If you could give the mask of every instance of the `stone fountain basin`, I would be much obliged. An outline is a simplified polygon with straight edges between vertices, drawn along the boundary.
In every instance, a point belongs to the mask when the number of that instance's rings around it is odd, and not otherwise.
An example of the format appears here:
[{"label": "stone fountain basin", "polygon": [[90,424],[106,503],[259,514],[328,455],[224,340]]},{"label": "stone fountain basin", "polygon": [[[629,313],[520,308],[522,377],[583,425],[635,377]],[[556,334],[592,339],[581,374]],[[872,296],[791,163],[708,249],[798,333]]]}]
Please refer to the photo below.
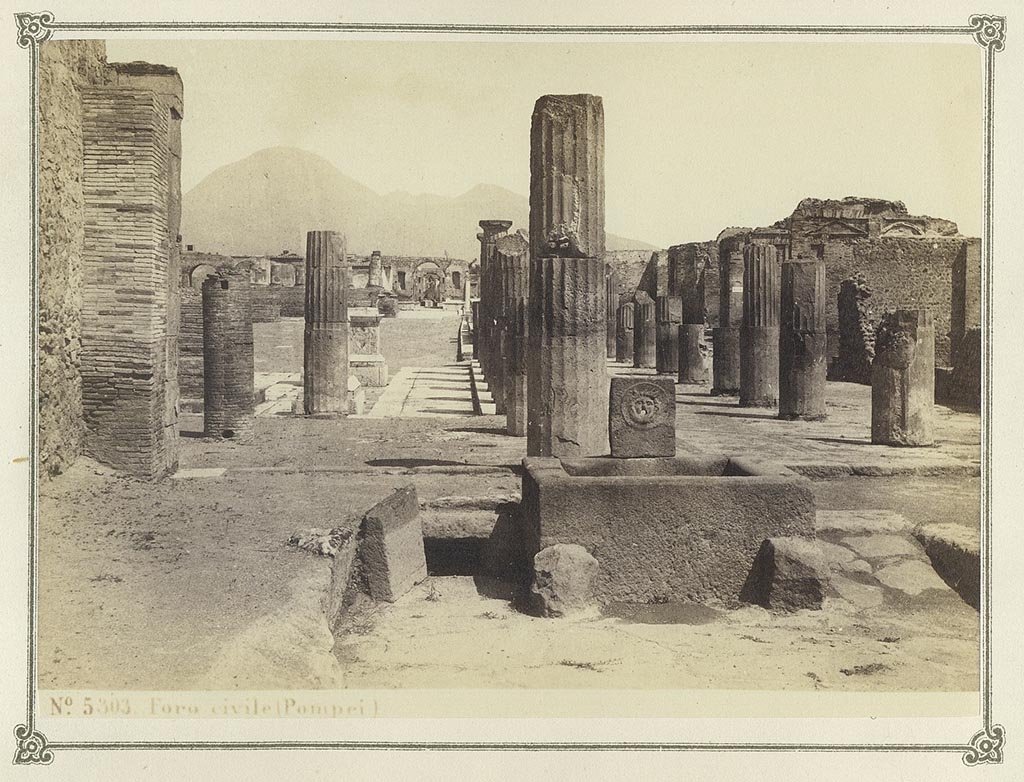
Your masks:
[{"label": "stone fountain basin", "polygon": [[603,457],[564,459],[527,456],[524,467],[521,515],[524,548],[529,561],[541,549],[560,542],[582,545],[599,561],[600,569],[594,583],[597,602],[653,603],[682,601],[718,605],[735,605],[762,542],[769,537],[814,536],[815,504],[811,482],[781,465],[744,456],[679,456],[675,457],[622,459]]}]

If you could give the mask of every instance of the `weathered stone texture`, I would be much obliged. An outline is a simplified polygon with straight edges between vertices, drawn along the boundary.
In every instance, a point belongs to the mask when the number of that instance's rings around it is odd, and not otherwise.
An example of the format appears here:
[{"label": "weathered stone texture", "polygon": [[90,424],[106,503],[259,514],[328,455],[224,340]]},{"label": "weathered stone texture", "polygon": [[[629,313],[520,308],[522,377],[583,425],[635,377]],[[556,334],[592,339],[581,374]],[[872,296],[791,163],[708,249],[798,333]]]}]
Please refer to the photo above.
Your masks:
[{"label": "weathered stone texture", "polygon": [[679,346],[678,342],[682,313],[682,299],[678,296],[659,296],[656,302],[656,369],[658,373],[675,375],[678,371]]},{"label": "weathered stone texture", "polygon": [[602,604],[617,602],[640,603],[674,601],[736,605],[759,547],[766,538],[813,535],[815,515],[814,494],[810,482],[781,467],[744,459],[677,457],[673,459],[559,459],[527,457],[524,461],[522,504],[523,535],[528,555],[560,542],[581,545],[601,563],[593,582],[595,599]]},{"label": "weathered stone texture", "polygon": [[84,429],[80,367],[81,353],[81,314],[83,283],[84,207],[81,90],[89,86],[106,81],[105,42],[88,40],[50,41],[39,46],[38,159],[38,186],[37,193],[39,244],[38,273],[38,410],[40,475],[44,477],[61,472],[81,453]]},{"label": "weathered stone texture", "polygon": [[546,548],[535,555],[531,593],[535,607],[542,616],[555,618],[583,613],[594,607],[592,582],[599,569],[599,562],[581,546],[567,543],[560,543]]},{"label": "weathered stone texture", "polygon": [[482,231],[477,235],[481,243],[480,258],[480,300],[478,308],[479,320],[477,327],[477,358],[489,383],[493,383],[496,362],[500,360],[498,356],[497,313],[500,283],[495,259],[496,245],[498,238],[505,235],[513,223],[508,220],[492,220],[478,221]]},{"label": "weathered stone texture", "polygon": [[872,443],[901,446],[929,446],[933,441],[935,357],[934,323],[928,310],[898,310],[882,318],[876,336],[876,350],[872,380]]},{"label": "weathered stone texture", "polygon": [[306,414],[347,414],[349,362],[348,347],[347,273],[344,236],[332,231],[311,231],[307,233],[305,307],[304,354],[304,410]]},{"label": "weathered stone texture", "polygon": [[605,201],[604,154],[604,116],[601,98],[593,95],[545,95],[538,99],[534,107],[531,130],[530,247],[532,256],[594,258],[603,264],[605,248],[604,221]]},{"label": "weathered stone texture", "polygon": [[774,407],[778,402],[779,356],[780,266],[776,247],[750,244],[744,247],[743,324],[740,330],[740,406]]},{"label": "weathered stone texture", "polygon": [[617,313],[619,298],[617,274],[606,265],[606,343],[606,354],[608,358],[614,359],[616,355],[616,341]]},{"label": "weathered stone texture", "polygon": [[742,324],[743,292],[743,246],[747,239],[746,233],[736,229],[723,231],[718,240],[718,326],[713,332],[713,394],[738,394],[740,387],[740,328]]},{"label": "weathered stone texture", "polygon": [[951,273],[952,287],[951,293],[950,338],[950,364],[955,367],[958,362],[958,350],[960,343],[969,330],[981,328],[982,321],[981,298],[982,300],[981,281],[982,264],[980,239],[969,239],[963,243],[954,261]]},{"label": "weathered stone texture", "polygon": [[827,372],[827,336],[825,312],[826,280],[824,263],[817,259],[791,259],[783,262],[781,270],[779,363],[779,418],[786,419],[820,420],[826,416],[825,395]]},{"label": "weathered stone texture", "polygon": [[608,422],[611,456],[622,458],[651,457],[670,457],[675,455],[676,448],[675,425],[675,388],[672,378],[661,378],[618,376],[612,378],[609,399]]},{"label": "weathered stone texture", "polygon": [[707,372],[704,355],[704,336],[705,328],[703,324],[683,323],[678,328],[678,357],[677,364],[678,368],[677,381],[682,384],[697,385],[704,385],[707,381]]},{"label": "weathered stone texture", "polygon": [[177,367],[179,256],[177,240],[180,214],[180,122],[182,114],[182,82],[173,69],[136,63],[114,66],[114,82],[109,86],[94,86],[83,90],[84,195],[86,204],[81,368],[87,451],[100,461],[144,476],[155,477],[173,470],[177,463]]},{"label": "weathered stone texture", "polygon": [[792,611],[800,609],[821,609],[824,600],[830,589],[831,576],[829,563],[816,541],[798,537],[778,537],[765,540],[761,546],[741,595],[744,601],[758,604],[773,610]]},{"label": "weathered stone texture", "polygon": [[616,361],[633,363],[634,345],[634,319],[635,305],[631,302],[624,302],[618,307],[617,314],[616,343]]},{"label": "weathered stone texture", "polygon": [[422,528],[415,486],[409,485],[398,489],[367,512],[363,519],[358,550],[361,573],[370,596],[375,600],[393,602],[427,577]]},{"label": "weathered stone texture", "polygon": [[655,303],[645,291],[637,291],[633,302],[634,324],[633,332],[634,336],[633,363],[636,368],[655,368],[657,361],[657,329],[655,307]]},{"label": "weathered stone texture", "polygon": [[607,444],[606,411],[608,388],[605,347],[604,276],[603,262],[595,258],[531,258],[529,305],[530,321],[528,368],[528,454],[540,456],[584,456],[605,453]]},{"label": "weathered stone texture", "polygon": [[872,318],[872,310],[869,302],[872,292],[863,273],[845,280],[840,283],[838,298],[838,355],[834,363],[832,375],[835,380],[869,385],[871,381],[871,368],[874,358],[875,324]]},{"label": "weathered stone texture", "polygon": [[501,375],[502,408],[506,417],[506,431],[512,436],[527,436],[528,398],[527,385],[529,322],[528,302],[529,298],[529,248],[528,239],[520,230],[513,234],[498,239],[496,245],[496,259],[502,278],[501,290],[502,294],[499,343],[501,356]]},{"label": "weathered stone texture", "polygon": [[180,310],[178,380],[181,400],[183,404],[187,401],[192,408],[202,402],[204,393],[203,324],[203,302],[201,283],[199,287],[183,287],[180,291]]},{"label": "weathered stone texture", "polygon": [[254,352],[250,297],[251,284],[245,272],[225,273],[206,278],[202,286],[204,389],[204,432],[207,437],[242,439],[250,437],[254,427]]}]

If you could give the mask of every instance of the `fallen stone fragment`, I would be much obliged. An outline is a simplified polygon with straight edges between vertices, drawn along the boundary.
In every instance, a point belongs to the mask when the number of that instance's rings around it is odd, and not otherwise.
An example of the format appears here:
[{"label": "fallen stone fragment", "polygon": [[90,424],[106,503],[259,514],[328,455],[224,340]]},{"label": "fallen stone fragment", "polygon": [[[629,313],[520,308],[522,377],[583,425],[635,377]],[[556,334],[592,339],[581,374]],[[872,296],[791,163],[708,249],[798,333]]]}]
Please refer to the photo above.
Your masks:
[{"label": "fallen stone fragment", "polygon": [[531,593],[535,606],[544,617],[560,617],[582,613],[592,606],[592,581],[599,568],[599,562],[580,545],[560,543],[547,547],[534,556],[534,577]]},{"label": "fallen stone fragment", "polygon": [[363,576],[370,596],[376,600],[393,602],[427,576],[422,527],[418,514],[419,508],[415,486],[409,485],[398,489],[367,512],[363,520],[358,556]]},{"label": "fallen stone fragment", "polygon": [[823,553],[816,540],[794,537],[767,538],[761,546],[740,597],[744,601],[758,604],[773,610],[821,609],[823,600],[830,589],[830,573],[829,560]]}]

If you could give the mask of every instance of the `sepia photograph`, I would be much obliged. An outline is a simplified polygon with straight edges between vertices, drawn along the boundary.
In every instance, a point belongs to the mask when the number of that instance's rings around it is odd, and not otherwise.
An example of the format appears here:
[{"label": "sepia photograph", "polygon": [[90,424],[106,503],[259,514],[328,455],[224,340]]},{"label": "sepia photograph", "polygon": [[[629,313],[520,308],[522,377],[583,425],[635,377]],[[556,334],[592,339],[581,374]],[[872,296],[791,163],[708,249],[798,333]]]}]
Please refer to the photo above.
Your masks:
[{"label": "sepia photograph", "polygon": [[[28,531],[29,719],[17,718],[15,764],[70,763],[54,734],[93,719],[128,724],[254,718],[371,724],[370,718],[950,718],[970,727],[934,748],[951,768],[1002,762],[1003,729],[992,717],[990,586],[993,288],[992,71],[1007,38],[1004,16],[956,12],[940,24],[885,33],[886,17],[854,36],[835,26],[717,30],[446,25],[226,26],[69,21],[57,9],[17,14],[7,36],[23,82],[31,61],[32,108],[19,135],[31,149],[15,178],[31,181],[31,283],[31,375],[20,366],[28,405],[4,411],[26,425],[25,493],[11,515],[20,547]],[[842,749],[842,727],[809,738]],[[510,743],[556,738],[516,728]]]}]

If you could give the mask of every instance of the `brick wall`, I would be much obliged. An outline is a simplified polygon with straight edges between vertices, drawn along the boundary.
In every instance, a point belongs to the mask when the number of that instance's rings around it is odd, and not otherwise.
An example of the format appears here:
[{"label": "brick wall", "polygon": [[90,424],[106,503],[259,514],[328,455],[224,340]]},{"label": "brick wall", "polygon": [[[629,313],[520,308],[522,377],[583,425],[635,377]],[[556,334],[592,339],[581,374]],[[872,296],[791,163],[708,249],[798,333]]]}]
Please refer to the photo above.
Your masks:
[{"label": "brick wall", "polygon": [[179,390],[182,401],[188,400],[194,405],[203,399],[204,388],[203,371],[203,331],[202,296],[201,288],[182,287],[180,294],[180,311],[178,375]]},{"label": "brick wall", "polygon": [[206,278],[202,287],[203,332],[205,382],[204,387],[204,431],[207,436],[219,438],[245,438],[252,434],[254,423],[254,346],[250,294],[257,286],[251,285],[248,273],[244,271],[228,272]]},{"label": "brick wall", "polygon": [[106,82],[105,44],[101,41],[48,41],[39,49],[38,162],[39,251],[38,280],[39,305],[38,314],[38,405],[40,476],[49,476],[63,471],[81,453],[84,431],[80,369],[82,285],[82,258],[85,228],[82,182],[83,166],[81,89]]},{"label": "brick wall", "polygon": [[169,74],[143,74],[143,85],[132,84],[132,72],[119,72],[116,85],[83,89],[83,121],[85,233],[81,374],[87,452],[105,463],[144,476],[157,477],[177,467],[177,345],[179,268],[176,242],[180,209],[180,80],[174,75],[179,95],[166,94],[162,87]]}]

